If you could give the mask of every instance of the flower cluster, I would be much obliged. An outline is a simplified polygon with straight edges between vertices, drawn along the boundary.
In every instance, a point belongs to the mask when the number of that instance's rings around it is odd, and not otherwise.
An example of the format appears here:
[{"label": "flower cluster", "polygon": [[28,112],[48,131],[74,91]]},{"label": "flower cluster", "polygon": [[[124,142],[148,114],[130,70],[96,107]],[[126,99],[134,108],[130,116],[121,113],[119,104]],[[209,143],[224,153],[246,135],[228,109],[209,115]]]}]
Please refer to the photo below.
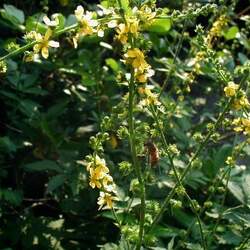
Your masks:
[{"label": "flower cluster", "polygon": [[235,125],[234,131],[235,130],[237,132],[243,132],[245,135],[250,136],[250,119],[248,118],[236,118],[235,120],[234,118],[233,125]]},{"label": "flower cluster", "polygon": [[145,57],[143,53],[144,52],[137,48],[132,48],[134,49],[130,49],[126,52],[124,56],[126,64],[133,66],[135,78],[138,82],[143,83],[144,83],[147,81],[148,77],[152,76],[154,73],[154,71],[152,70],[150,65],[146,62]]},{"label": "flower cluster", "polygon": [[228,84],[224,89],[225,94],[227,97],[231,97],[236,95],[236,91],[238,90],[239,86],[240,85],[233,83],[235,82],[229,82]]},{"label": "flower cluster", "polygon": [[40,51],[43,58],[47,59],[49,55],[49,47],[57,48],[59,47],[59,43],[55,41],[49,39],[52,35],[52,30],[49,28],[48,28],[44,36],[39,33],[35,33],[35,41],[38,43],[34,45],[33,49],[35,54],[38,54]]},{"label": "flower cluster", "polygon": [[0,61],[0,73],[6,73],[7,71],[7,65],[5,61]]},{"label": "flower cluster", "polygon": [[214,40],[215,38],[220,36],[223,28],[225,27],[229,20],[226,15],[222,15],[213,23],[212,27],[209,32],[207,37],[206,38],[206,42],[209,48],[210,47],[211,49]]},{"label": "flower cluster", "polygon": [[90,159],[87,165],[87,171],[89,172],[90,176],[89,184],[93,189],[96,188],[100,189],[100,195],[98,199],[99,210],[100,209],[107,209],[105,208],[111,209],[113,206],[113,201],[117,199],[115,195],[116,194],[115,185],[112,177],[109,173],[109,170],[104,159],[100,158],[96,153],[93,157],[90,157]]},{"label": "flower cluster", "polygon": [[42,17],[44,22],[48,27],[45,34],[43,36],[41,33],[34,31],[29,32],[23,36],[28,41],[35,41],[36,43],[33,47],[33,52],[26,54],[25,61],[32,61],[35,59],[34,58],[38,57],[39,53],[41,53],[42,57],[46,59],[49,57],[49,47],[56,48],[60,47],[59,46],[59,42],[50,39],[52,38],[53,32],[52,28],[54,28],[58,26],[59,25],[59,21],[58,14],[53,14],[51,20],[46,16]]},{"label": "flower cluster", "polygon": [[116,38],[123,44],[126,44],[128,42],[128,38],[130,34],[135,37],[139,36],[138,35],[139,28],[139,24],[138,20],[134,19],[131,19],[127,20],[126,24],[122,23],[119,24],[116,30],[117,34]]},{"label": "flower cluster", "polygon": [[239,91],[239,95],[237,96],[236,95],[237,90],[239,89],[239,85],[232,82],[229,82],[227,86],[224,89],[225,95],[228,97],[230,97],[236,96],[235,101],[234,99],[233,103],[233,108],[236,110],[244,109],[245,108],[249,108],[250,106],[250,104],[247,97],[245,92],[241,90]]},{"label": "flower cluster", "polygon": [[144,87],[140,87],[138,90],[139,94],[143,96],[145,98],[139,102],[139,107],[145,107],[143,106],[149,107],[147,106],[154,105],[159,106],[160,104],[160,102],[158,100],[158,94],[153,93],[151,90],[152,88],[153,90],[153,86],[148,85]]},{"label": "flower cluster", "polygon": [[[79,26],[75,35],[73,38],[74,47],[77,48],[78,44],[78,40],[82,37],[87,35],[91,35],[97,32],[96,26],[97,27],[98,25],[98,21],[93,19],[93,13],[88,11],[87,10],[85,14],[84,8],[80,5],[76,8],[75,12],[75,16],[78,22]],[[103,36],[103,31],[99,31],[99,35],[102,36]]]}]

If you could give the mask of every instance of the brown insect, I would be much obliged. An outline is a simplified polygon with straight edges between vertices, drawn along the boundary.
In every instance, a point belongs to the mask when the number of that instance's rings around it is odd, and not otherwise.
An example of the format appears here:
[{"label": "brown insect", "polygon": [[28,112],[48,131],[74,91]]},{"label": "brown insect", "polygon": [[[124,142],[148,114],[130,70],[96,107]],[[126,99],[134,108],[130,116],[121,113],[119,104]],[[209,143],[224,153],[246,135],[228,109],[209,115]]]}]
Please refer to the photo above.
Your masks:
[{"label": "brown insect", "polygon": [[149,161],[152,168],[154,166],[158,163],[159,159],[159,152],[157,147],[152,141],[148,140],[144,145],[149,155]]}]

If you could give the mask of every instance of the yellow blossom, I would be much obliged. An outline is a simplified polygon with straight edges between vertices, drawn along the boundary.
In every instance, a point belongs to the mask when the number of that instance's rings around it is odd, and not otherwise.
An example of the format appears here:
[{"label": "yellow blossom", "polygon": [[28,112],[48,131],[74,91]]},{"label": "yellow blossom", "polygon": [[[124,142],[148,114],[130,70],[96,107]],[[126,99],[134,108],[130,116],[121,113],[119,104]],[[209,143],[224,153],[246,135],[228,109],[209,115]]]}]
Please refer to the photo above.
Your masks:
[{"label": "yellow blossom", "polygon": [[147,67],[148,69],[148,65],[146,61],[145,62],[145,57],[143,53],[140,49],[136,48],[132,49],[129,49],[125,55],[124,56],[126,60],[126,64],[127,63],[132,65],[134,69],[139,69],[137,70],[144,71]]},{"label": "yellow blossom", "polygon": [[98,199],[99,210],[102,209],[108,209],[106,208],[110,209],[113,208],[113,201],[116,200],[116,197],[109,193],[105,192],[102,192],[101,190],[100,195]]},{"label": "yellow blossom", "polygon": [[151,89],[153,89],[149,86],[145,87],[142,91],[142,89],[140,89],[140,93],[146,96],[145,97],[141,102],[140,100],[139,106],[140,106],[144,107],[142,106],[158,105],[156,106],[160,105],[160,102],[158,100],[158,95],[152,92]]},{"label": "yellow blossom", "polygon": [[233,82],[229,82],[227,87],[224,88],[225,95],[228,97],[230,97],[235,96],[236,92],[239,87],[239,85],[238,85]]},{"label": "yellow blossom", "polygon": [[242,120],[242,124],[244,127],[244,134],[249,135],[250,135],[250,119],[243,118]]},{"label": "yellow blossom", "polygon": [[96,171],[94,170],[96,169],[91,168],[90,171],[90,180],[89,185],[93,188],[98,187],[96,188],[101,188],[102,184],[101,186],[100,177],[99,179],[100,175],[99,175],[100,173]]},{"label": "yellow blossom", "polygon": [[141,21],[144,26],[150,26],[154,20],[154,19],[156,16],[156,12],[153,12],[152,9],[145,4],[146,5],[141,5],[143,6],[139,9],[136,7],[134,7],[132,11],[135,15],[139,16],[140,21],[140,23]]},{"label": "yellow blossom", "polygon": [[50,29],[48,29],[43,37],[40,33],[35,33],[35,39],[38,43],[34,45],[33,49],[36,54],[38,54],[41,50],[41,55],[46,59],[48,58],[49,54],[49,47],[53,47],[55,48],[59,47],[59,43],[55,41],[51,40],[49,40],[52,34],[52,30]]},{"label": "yellow blossom", "polygon": [[154,70],[152,70],[150,65],[148,65],[148,67],[143,70],[145,71],[143,71],[136,69],[135,72],[135,77],[137,81],[141,83],[145,83],[147,81],[148,77],[150,77],[154,75]]},{"label": "yellow blossom", "polygon": [[134,19],[130,19],[129,21],[128,19],[126,24],[122,23],[118,25],[117,32],[118,33],[117,38],[122,44],[125,44],[127,42],[129,34],[131,34],[135,37],[139,36],[138,35],[139,28],[139,24],[138,20]]},{"label": "yellow blossom", "polygon": [[236,118],[238,119],[234,119],[233,124],[233,125],[237,126],[233,129],[237,132],[243,132],[244,134],[249,136],[250,134],[250,119],[246,118]]},{"label": "yellow blossom", "polygon": [[109,175],[108,174],[104,175],[104,176],[102,180],[104,188],[108,186],[109,184],[113,182],[113,178]]},{"label": "yellow blossom", "polygon": [[244,95],[242,96],[238,99],[234,100],[233,107],[234,109],[238,110],[244,108],[249,108],[250,106],[250,104],[246,96]]},{"label": "yellow blossom", "polygon": [[[82,6],[78,6],[76,10],[75,11],[75,16],[79,24],[79,28],[76,35],[73,38],[74,47],[76,48],[77,46],[77,41],[79,40],[80,36],[91,35],[95,32],[97,31],[94,29],[98,24],[97,20],[94,20],[93,17],[93,13],[86,11],[88,12],[84,13],[84,9]],[[102,32],[99,33],[102,34]]]},{"label": "yellow blossom", "polygon": [[97,155],[95,155],[94,160],[91,162],[87,164],[87,171],[90,171],[90,168],[95,168],[99,166],[100,166],[104,169],[108,168],[107,169],[109,168],[106,167],[106,163],[104,159],[102,159]]}]

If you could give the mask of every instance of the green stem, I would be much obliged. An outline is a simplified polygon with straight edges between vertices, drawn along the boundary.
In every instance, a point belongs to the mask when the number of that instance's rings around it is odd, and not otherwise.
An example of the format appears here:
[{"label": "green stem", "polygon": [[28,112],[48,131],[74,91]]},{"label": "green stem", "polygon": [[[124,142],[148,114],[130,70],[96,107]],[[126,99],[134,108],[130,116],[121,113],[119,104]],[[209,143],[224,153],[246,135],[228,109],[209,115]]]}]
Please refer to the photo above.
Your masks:
[{"label": "green stem", "polygon": [[[180,181],[182,182],[190,170],[192,166],[193,161],[197,158],[206,145],[216,129],[218,128],[226,113],[229,109],[235,97],[231,97],[226,104],[224,108],[222,113],[220,114],[213,127],[210,131],[205,138],[203,142],[198,148],[190,160],[181,176],[180,177]],[[155,217],[151,225],[150,230],[151,231],[153,227],[157,224],[164,212],[170,201],[174,195],[179,185],[177,182],[175,185],[168,195],[165,199],[161,208],[157,215]],[[239,88],[237,92],[238,94],[243,84],[247,79],[249,75],[249,73],[248,73],[243,76],[243,77],[240,83]]]},{"label": "green stem", "polygon": [[[176,168],[173,161],[173,158],[168,151],[168,144],[165,137],[164,133],[160,125],[159,120],[157,116],[156,112],[153,106],[151,106],[151,110],[153,115],[153,117],[156,122],[158,131],[160,131],[161,138],[162,140],[170,162],[171,166],[172,170],[173,169],[175,177],[180,188],[181,186],[182,188],[182,183],[180,179]],[[203,248],[205,250],[207,249],[206,244],[206,243],[203,231],[200,217],[196,210],[196,209],[192,200],[189,196],[185,190],[185,193],[184,193],[197,219],[199,226]]]},{"label": "green stem", "polygon": [[[214,187],[214,191],[210,193],[210,194],[204,203],[210,201],[212,198],[214,194],[217,189],[217,188],[222,182],[229,173],[231,171],[231,167],[228,167],[224,172],[220,179],[217,182],[217,179],[214,180],[211,186],[212,186]],[[189,227],[185,234],[185,237],[183,241],[187,240],[188,237],[194,224],[194,220]],[[239,150],[239,155],[247,144],[247,141],[244,141],[241,146]],[[204,207],[200,210],[199,215],[200,217],[205,212],[206,208],[207,207]],[[179,249],[180,244],[178,243],[176,247],[175,246],[175,250]]]},{"label": "green stem", "polygon": [[171,76],[175,66],[178,54],[179,54],[183,40],[184,36],[184,32],[186,27],[186,21],[185,19],[183,26],[182,33],[181,31],[181,36],[178,43],[174,57],[173,62],[171,66],[168,74],[162,86],[159,94],[159,99],[160,97],[163,93],[166,86]]},{"label": "green stem", "polygon": [[250,238],[250,234],[248,237],[243,240],[243,242],[242,242],[237,250],[243,250],[246,245],[248,242]]},{"label": "green stem", "polygon": [[136,250],[140,250],[141,248],[143,237],[144,230],[145,216],[145,190],[144,181],[142,175],[141,169],[138,163],[136,155],[136,150],[135,146],[136,142],[135,143],[134,126],[134,116],[133,112],[134,106],[134,87],[135,89],[134,82],[134,72],[132,69],[131,74],[131,78],[129,84],[129,120],[128,118],[129,135],[130,149],[132,157],[133,164],[135,168],[136,175],[137,175],[140,187],[141,195],[140,219],[139,231],[139,235],[138,236],[139,238],[136,246]]},{"label": "green stem", "polygon": [[[209,236],[211,240],[210,239],[209,245],[211,245],[213,241],[213,237],[215,233],[221,219],[223,215],[224,211],[220,212],[215,224],[212,230],[212,232]],[[225,203],[227,192],[228,185],[231,173],[231,169],[230,167],[226,180],[226,186],[225,184],[226,191],[224,193],[221,205],[223,207]]]}]

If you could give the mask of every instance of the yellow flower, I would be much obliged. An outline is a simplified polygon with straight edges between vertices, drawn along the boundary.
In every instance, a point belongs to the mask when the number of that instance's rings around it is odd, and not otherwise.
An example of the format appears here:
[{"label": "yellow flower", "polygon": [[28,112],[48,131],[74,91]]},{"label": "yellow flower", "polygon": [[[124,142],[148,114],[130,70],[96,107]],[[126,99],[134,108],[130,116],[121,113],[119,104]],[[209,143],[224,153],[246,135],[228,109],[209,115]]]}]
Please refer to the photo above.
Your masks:
[{"label": "yellow flower", "polygon": [[124,56],[126,59],[126,63],[127,63],[132,65],[134,69],[137,69],[143,72],[144,70],[148,68],[148,65],[146,61],[145,62],[145,57],[143,53],[140,49],[136,48],[132,49],[129,49],[125,55]]},{"label": "yellow flower", "polygon": [[137,81],[141,83],[145,83],[147,81],[148,77],[150,77],[154,75],[154,70],[152,70],[150,65],[148,65],[148,67],[143,70],[145,71],[141,72],[141,71],[136,69],[135,72],[135,77]]},{"label": "yellow flower", "polygon": [[145,4],[146,5],[141,5],[143,6],[139,9],[136,7],[134,7],[132,11],[133,13],[133,14],[137,15],[144,26],[150,26],[154,20],[154,19],[156,16],[156,12],[153,12],[152,9]]},{"label": "yellow flower", "polygon": [[249,135],[250,135],[250,119],[242,118],[242,124],[244,127],[244,134]]},{"label": "yellow flower", "polygon": [[118,25],[117,34],[118,32],[117,39],[123,44],[125,44],[127,42],[128,38],[128,27],[124,24],[122,23]]},{"label": "yellow flower", "polygon": [[250,134],[250,119],[246,118],[236,118],[238,119],[234,119],[233,124],[237,126],[233,129],[237,132],[243,132],[244,134],[249,136]]},{"label": "yellow flower", "polygon": [[244,95],[242,96],[238,99],[234,101],[233,105],[233,109],[234,107],[237,111],[238,110],[242,108],[249,108],[250,104],[246,96]]},{"label": "yellow flower", "polygon": [[235,96],[236,92],[239,87],[239,85],[238,85],[233,82],[229,82],[227,87],[224,88],[225,95],[228,97],[230,97]]},{"label": "yellow flower", "polygon": [[140,89],[140,93],[146,96],[145,97],[141,102],[140,100],[139,106],[143,106],[158,105],[156,106],[160,105],[160,102],[158,100],[158,95],[154,93],[152,93],[151,89],[153,88],[150,86],[145,87],[142,91],[142,89]]},{"label": "yellow flower", "polygon": [[89,185],[93,188],[98,187],[96,188],[101,188],[102,184],[101,186],[100,177],[99,179],[100,175],[99,175],[100,173],[96,171],[94,170],[96,169],[91,168],[90,171],[90,180]]},{"label": "yellow flower", "polygon": [[114,196],[112,196],[112,194],[104,192],[103,193],[101,190],[100,195],[98,199],[99,210],[102,209],[109,209],[113,208],[113,201],[118,199]]},{"label": "yellow flower", "polygon": [[104,188],[108,186],[110,182],[111,184],[113,182],[113,178],[109,175],[108,174],[104,175],[104,176],[102,180]]},{"label": "yellow flower", "polygon": [[46,59],[48,58],[49,54],[49,47],[53,47],[55,48],[59,47],[59,43],[55,41],[51,40],[49,40],[52,34],[52,30],[50,29],[48,29],[43,37],[40,33],[35,33],[35,39],[38,43],[34,45],[33,49],[36,54],[37,54],[41,51],[42,56]]},{"label": "yellow flower", "polygon": [[93,13],[86,11],[88,12],[84,13],[84,9],[82,6],[78,6],[76,10],[75,11],[75,16],[80,25],[79,29],[78,29],[77,33],[73,39],[74,46],[76,49],[77,45],[77,41],[79,40],[80,36],[91,35],[95,32],[97,31],[94,29],[92,29],[98,25],[98,24],[97,20],[93,20]]},{"label": "yellow flower", "polygon": [[122,23],[118,25],[117,32],[118,33],[117,38],[122,44],[125,44],[127,42],[129,34],[131,34],[135,37],[137,37],[138,36],[139,24],[138,20],[132,19],[129,20],[128,19],[126,24]]},{"label": "yellow flower", "polygon": [[101,167],[109,169],[106,167],[106,163],[104,159],[102,159],[97,155],[95,155],[95,159],[94,157],[93,161],[89,162],[87,165],[87,171],[90,171],[90,168],[95,168],[99,166],[103,166]]}]

